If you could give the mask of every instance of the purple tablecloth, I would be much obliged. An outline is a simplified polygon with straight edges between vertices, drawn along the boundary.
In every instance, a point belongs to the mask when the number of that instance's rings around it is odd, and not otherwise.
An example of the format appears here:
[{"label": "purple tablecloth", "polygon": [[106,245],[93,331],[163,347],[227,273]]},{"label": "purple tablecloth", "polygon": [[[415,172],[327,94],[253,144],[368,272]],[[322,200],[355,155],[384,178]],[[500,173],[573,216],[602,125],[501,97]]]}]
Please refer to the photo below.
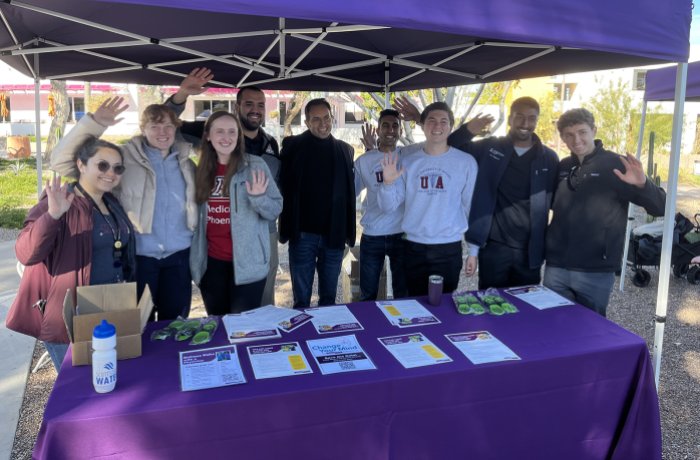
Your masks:
[{"label": "purple tablecloth", "polygon": [[[72,367],[69,359],[65,361],[48,402],[34,453],[35,458],[60,459],[66,458],[213,459],[504,459],[661,459],[661,439],[658,401],[647,347],[642,339],[581,306],[563,307],[540,311],[514,300],[521,313],[502,316],[459,316],[447,295],[439,307],[430,307],[443,324],[401,329],[389,325],[378,308],[369,302],[349,305],[366,330],[354,334],[379,369],[323,376],[313,362],[314,374],[255,381],[243,343],[238,345],[247,384],[190,392],[180,391],[177,351],[193,348],[184,343],[148,341],[150,330],[163,324],[151,325],[144,335],[143,357],[119,362],[117,389],[111,394],[99,395],[92,390],[90,366]],[[454,360],[450,363],[405,370],[378,341],[379,337],[420,330]],[[445,333],[488,330],[521,357],[521,361],[474,365],[443,337]],[[310,323],[276,341],[318,338]],[[222,326],[208,347],[228,344]],[[313,359],[304,343],[306,359]]]}]

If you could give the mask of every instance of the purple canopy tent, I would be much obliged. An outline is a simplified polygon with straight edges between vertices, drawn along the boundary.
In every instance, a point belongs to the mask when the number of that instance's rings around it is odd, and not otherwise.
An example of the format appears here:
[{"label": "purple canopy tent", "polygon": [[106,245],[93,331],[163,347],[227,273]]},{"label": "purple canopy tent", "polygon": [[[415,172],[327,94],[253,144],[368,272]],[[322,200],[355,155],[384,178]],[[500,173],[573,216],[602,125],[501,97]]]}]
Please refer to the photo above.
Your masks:
[{"label": "purple canopy tent", "polygon": [[[327,0],[132,0],[110,1],[88,0],[4,0],[0,5],[0,59],[36,80],[36,88],[40,79],[69,79],[150,84],[177,84],[193,66],[211,67],[217,78],[214,85],[239,87],[254,84],[268,89],[393,91],[486,82],[669,62],[685,62],[688,58],[692,0],[669,0],[660,8],[657,0],[633,0],[572,2],[568,0],[491,0],[483,3],[472,0],[443,0],[439,3],[400,0],[339,2]],[[666,216],[674,214],[686,64],[678,64],[669,187]],[[666,263],[661,266],[660,279],[669,278],[670,238],[664,238]],[[660,282],[658,302],[666,315],[667,287],[663,294]],[[37,89],[35,110],[39,121]]]},{"label": "purple canopy tent", "polygon": [[[676,70],[676,66],[671,66],[650,70],[646,73],[645,80],[645,87],[643,113],[646,113],[646,101],[673,101],[675,96]],[[700,61],[696,61],[688,64],[686,87],[686,94],[685,101],[700,102]]]},{"label": "purple canopy tent", "polygon": [[[647,71],[645,78],[645,91],[639,130],[636,157],[640,159],[644,136],[644,128],[648,101],[676,101],[676,107],[674,111],[674,126],[672,142],[672,155],[670,161],[667,201],[665,216],[657,298],[653,355],[656,382],[658,387],[666,315],[672,251],[672,240],[677,192],[678,170],[682,129],[682,111],[683,101],[700,102],[700,61],[684,65],[686,69],[680,69],[676,66],[666,67]],[[625,271],[629,242],[629,234],[631,230],[630,219],[627,224],[620,290],[624,290]],[[679,96],[679,89],[685,90],[685,96]],[[680,120],[675,119],[680,112]],[[677,132],[676,124],[680,125]],[[630,207],[630,218],[632,213]]]}]

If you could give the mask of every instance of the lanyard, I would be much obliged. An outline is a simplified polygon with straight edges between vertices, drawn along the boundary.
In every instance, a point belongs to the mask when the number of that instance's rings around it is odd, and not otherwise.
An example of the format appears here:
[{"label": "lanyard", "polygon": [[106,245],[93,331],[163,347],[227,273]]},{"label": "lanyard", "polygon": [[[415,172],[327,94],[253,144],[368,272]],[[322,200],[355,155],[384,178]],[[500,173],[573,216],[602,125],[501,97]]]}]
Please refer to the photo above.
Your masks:
[{"label": "lanyard", "polygon": [[74,185],[83,194],[85,198],[89,200],[92,205],[98,212],[109,226],[114,240],[113,247],[113,256],[115,260],[119,260],[121,257],[121,250],[123,246],[121,239],[121,231],[118,218],[115,212],[113,212],[106,200],[103,200],[106,207],[116,226],[116,228],[112,223],[100,210],[93,198],[84,189],[78,182]]}]

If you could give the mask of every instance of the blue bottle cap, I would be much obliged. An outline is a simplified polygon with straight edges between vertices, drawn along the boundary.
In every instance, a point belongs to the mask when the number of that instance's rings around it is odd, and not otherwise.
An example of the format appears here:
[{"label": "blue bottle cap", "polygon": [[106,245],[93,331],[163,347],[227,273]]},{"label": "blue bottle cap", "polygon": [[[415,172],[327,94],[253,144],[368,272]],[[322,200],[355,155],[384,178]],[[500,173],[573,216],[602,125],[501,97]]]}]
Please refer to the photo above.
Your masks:
[{"label": "blue bottle cap", "polygon": [[109,323],[103,319],[101,323],[94,328],[93,335],[94,338],[101,339],[108,338],[115,335],[116,331],[115,326]]}]

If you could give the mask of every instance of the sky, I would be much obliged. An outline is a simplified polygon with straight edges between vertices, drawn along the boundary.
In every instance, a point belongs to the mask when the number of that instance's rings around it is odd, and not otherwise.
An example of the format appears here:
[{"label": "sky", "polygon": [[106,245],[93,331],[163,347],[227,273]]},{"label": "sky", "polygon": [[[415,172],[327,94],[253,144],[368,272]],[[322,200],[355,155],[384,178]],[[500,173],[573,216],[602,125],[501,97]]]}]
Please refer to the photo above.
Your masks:
[{"label": "sky", "polygon": [[690,45],[700,45],[700,13],[693,12],[690,33]]}]

